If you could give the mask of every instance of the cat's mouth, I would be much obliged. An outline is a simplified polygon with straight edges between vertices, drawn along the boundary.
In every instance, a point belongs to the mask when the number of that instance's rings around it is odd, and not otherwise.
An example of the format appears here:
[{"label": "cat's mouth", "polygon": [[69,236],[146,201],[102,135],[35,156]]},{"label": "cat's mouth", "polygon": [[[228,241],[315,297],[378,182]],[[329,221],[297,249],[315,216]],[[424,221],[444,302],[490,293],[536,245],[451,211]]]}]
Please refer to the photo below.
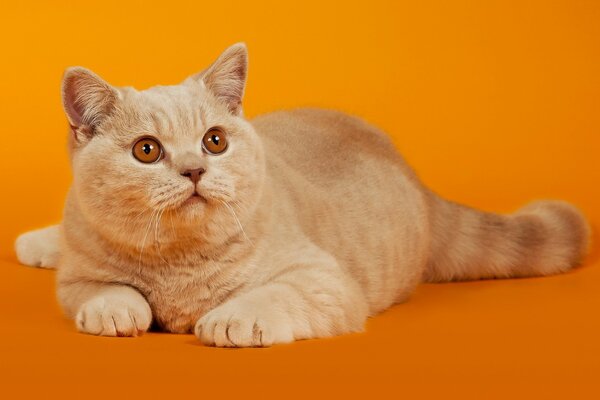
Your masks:
[{"label": "cat's mouth", "polygon": [[186,199],[182,205],[190,205],[202,203],[207,203],[207,199],[200,194],[197,190],[193,190],[195,191]]}]

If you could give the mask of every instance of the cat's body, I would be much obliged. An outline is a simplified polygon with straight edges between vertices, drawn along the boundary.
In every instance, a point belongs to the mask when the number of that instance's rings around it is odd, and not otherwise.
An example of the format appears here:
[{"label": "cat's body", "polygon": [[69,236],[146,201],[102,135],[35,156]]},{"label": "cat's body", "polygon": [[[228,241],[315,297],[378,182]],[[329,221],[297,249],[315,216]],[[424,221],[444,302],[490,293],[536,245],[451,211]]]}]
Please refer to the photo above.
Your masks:
[{"label": "cat's body", "polygon": [[[227,51],[215,65],[200,75],[201,86],[189,79],[183,86],[155,88],[144,94],[123,88],[117,95],[98,78],[78,70],[66,76],[65,105],[75,136],[83,134],[82,144],[72,141],[75,179],[65,207],[58,285],[59,300],[83,332],[108,335],[134,335],[147,329],[152,319],[167,332],[195,332],[204,343],[221,346],[248,346],[267,345],[304,338],[323,337],[361,330],[367,317],[407,298],[419,282],[498,277],[546,275],[565,271],[580,261],[588,246],[589,229],[576,208],[561,202],[539,202],[511,216],[483,213],[444,201],[423,187],[383,133],[360,120],[334,111],[300,110],[267,114],[249,123],[242,119],[238,109],[241,92],[234,84],[235,62],[243,62],[243,79],[245,75],[245,48],[237,46]],[[140,132],[158,136],[168,156],[151,165],[137,165],[130,154],[117,156],[109,166],[98,163],[121,149],[128,150]],[[26,234],[17,241],[18,256],[29,265],[38,262],[56,236],[52,230]],[[202,154],[196,143],[215,124],[229,134],[229,147],[222,155]],[[188,171],[191,161],[203,177],[194,186],[203,199],[191,198],[186,181],[169,170]],[[165,180],[151,188],[146,207],[139,200],[140,184],[162,173]],[[87,80],[76,88],[76,96],[69,100],[70,77]],[[90,134],[79,126],[91,126],[101,134]],[[126,139],[120,136],[127,131],[138,131]],[[91,97],[103,90],[102,102]],[[98,110],[110,106],[119,111],[103,112]],[[122,182],[131,173],[131,182]]]}]

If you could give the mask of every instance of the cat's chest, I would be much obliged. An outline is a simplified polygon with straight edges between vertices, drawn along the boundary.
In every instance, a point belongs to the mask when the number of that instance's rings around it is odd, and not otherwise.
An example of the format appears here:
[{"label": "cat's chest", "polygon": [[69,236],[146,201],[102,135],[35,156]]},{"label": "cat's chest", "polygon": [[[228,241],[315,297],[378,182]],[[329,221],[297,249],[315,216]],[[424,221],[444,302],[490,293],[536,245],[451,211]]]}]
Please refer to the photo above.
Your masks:
[{"label": "cat's chest", "polygon": [[131,283],[144,295],[151,307],[154,321],[162,330],[179,333],[186,333],[193,332],[194,325],[200,317],[234,294],[235,290],[239,289],[241,284],[226,266],[220,265],[166,266],[140,271]]}]

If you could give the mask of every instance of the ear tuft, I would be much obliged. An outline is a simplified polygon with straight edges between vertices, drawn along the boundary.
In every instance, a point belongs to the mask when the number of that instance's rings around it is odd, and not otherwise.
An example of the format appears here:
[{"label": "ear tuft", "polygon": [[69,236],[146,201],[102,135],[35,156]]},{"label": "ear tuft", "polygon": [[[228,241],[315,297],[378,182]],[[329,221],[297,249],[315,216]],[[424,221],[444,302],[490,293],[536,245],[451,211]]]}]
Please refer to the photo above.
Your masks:
[{"label": "ear tuft", "polygon": [[243,43],[238,43],[231,46],[222,53],[215,62],[204,71],[193,77],[195,80],[201,79],[206,86],[215,96],[226,104],[232,114],[239,115],[242,110],[241,105],[247,76],[248,54],[246,45]]},{"label": "ear tuft", "polygon": [[62,83],[62,96],[64,109],[70,124],[76,133],[79,129],[88,132],[92,132],[99,125],[103,118],[109,115],[112,111],[118,97],[118,92],[111,86],[94,73],[82,67],[70,67],[65,72]]}]

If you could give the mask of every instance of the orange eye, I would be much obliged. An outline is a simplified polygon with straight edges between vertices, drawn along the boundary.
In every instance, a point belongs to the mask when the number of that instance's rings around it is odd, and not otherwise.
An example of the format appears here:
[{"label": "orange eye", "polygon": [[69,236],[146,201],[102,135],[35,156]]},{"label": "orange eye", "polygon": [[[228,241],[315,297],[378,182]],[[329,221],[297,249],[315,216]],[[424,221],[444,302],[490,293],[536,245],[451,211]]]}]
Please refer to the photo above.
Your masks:
[{"label": "orange eye", "polygon": [[143,163],[153,163],[158,161],[162,157],[163,151],[161,146],[157,140],[150,138],[142,138],[135,143],[132,150],[134,157],[138,160]]},{"label": "orange eye", "polygon": [[205,134],[202,140],[204,149],[209,153],[215,155],[223,153],[227,148],[228,143],[227,142],[226,134],[221,130],[216,128],[212,128]]}]

